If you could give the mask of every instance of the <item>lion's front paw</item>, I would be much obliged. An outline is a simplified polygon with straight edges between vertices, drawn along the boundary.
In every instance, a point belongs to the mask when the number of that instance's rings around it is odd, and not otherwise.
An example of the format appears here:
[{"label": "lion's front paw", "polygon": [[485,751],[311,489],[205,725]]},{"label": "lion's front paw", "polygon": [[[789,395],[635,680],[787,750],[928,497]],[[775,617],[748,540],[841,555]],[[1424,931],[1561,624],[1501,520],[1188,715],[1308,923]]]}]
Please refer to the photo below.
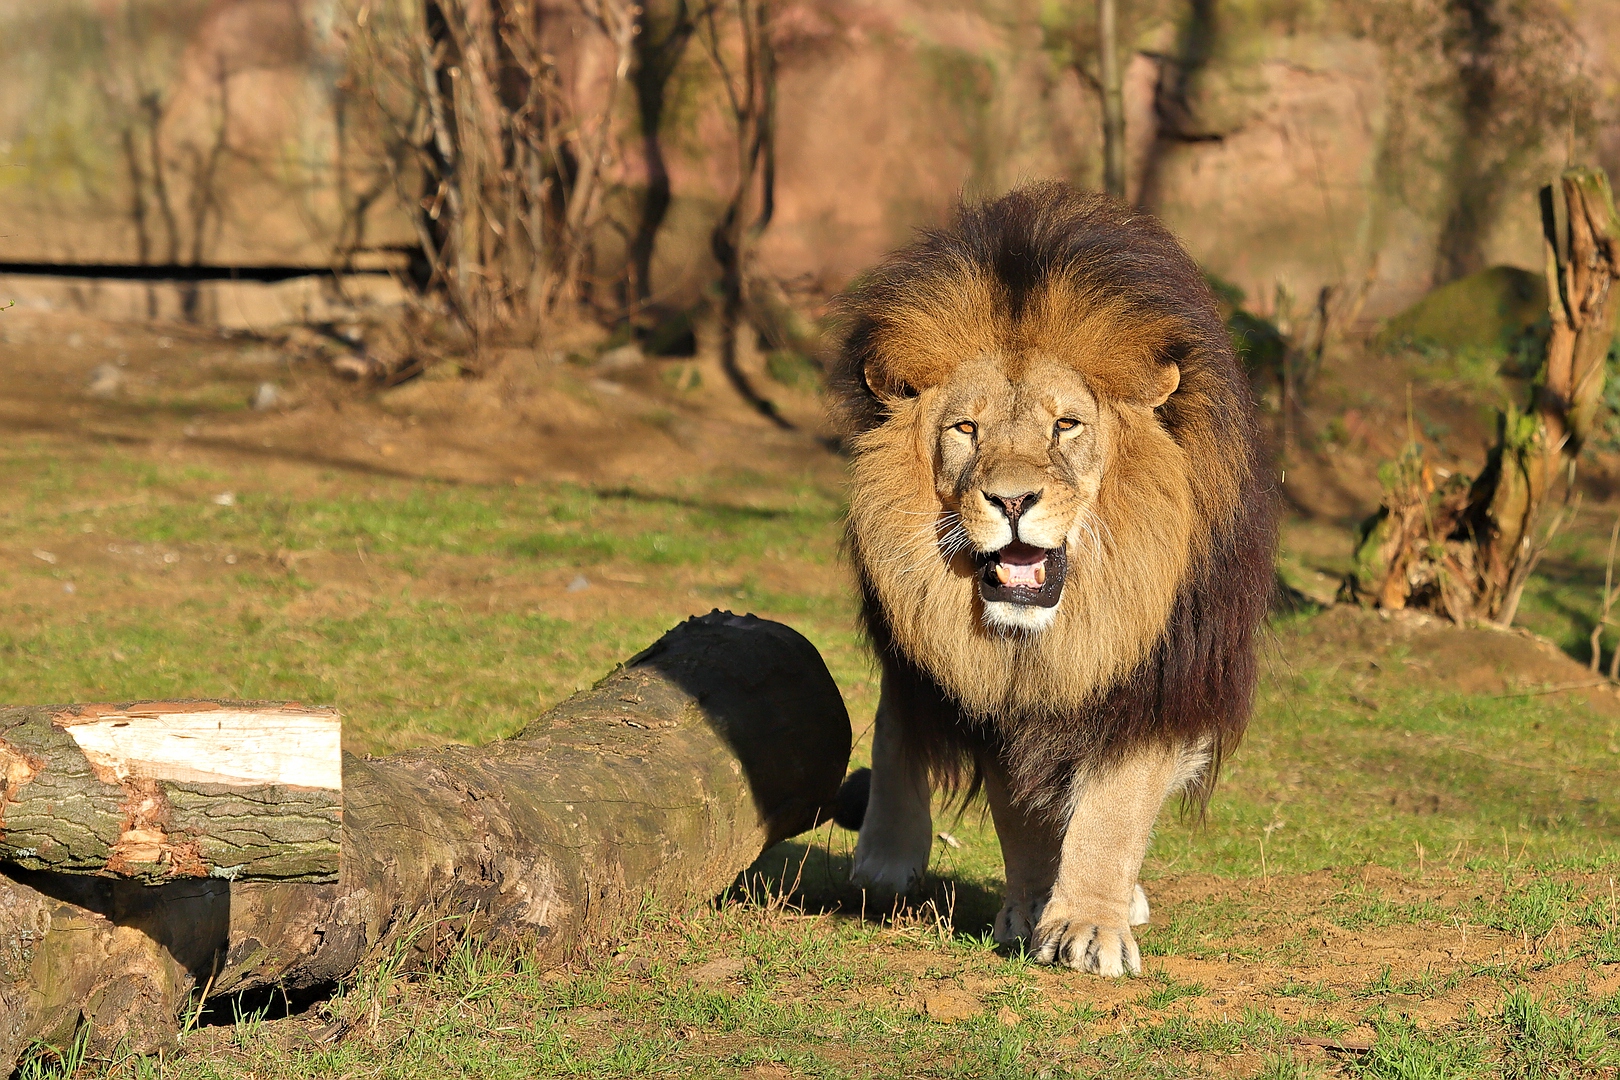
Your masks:
[{"label": "lion's front paw", "polygon": [[1030,938],[1032,955],[1040,962],[1060,964],[1072,968],[1109,977],[1141,973],[1140,952],[1122,911],[1119,916],[1100,916],[1053,901],[1046,906]]},{"label": "lion's front paw", "polygon": [[1000,945],[1011,945],[1021,942],[1028,942],[1031,938],[1033,930],[1040,917],[1042,904],[1035,902],[1007,900],[996,917],[993,926],[993,940]]}]

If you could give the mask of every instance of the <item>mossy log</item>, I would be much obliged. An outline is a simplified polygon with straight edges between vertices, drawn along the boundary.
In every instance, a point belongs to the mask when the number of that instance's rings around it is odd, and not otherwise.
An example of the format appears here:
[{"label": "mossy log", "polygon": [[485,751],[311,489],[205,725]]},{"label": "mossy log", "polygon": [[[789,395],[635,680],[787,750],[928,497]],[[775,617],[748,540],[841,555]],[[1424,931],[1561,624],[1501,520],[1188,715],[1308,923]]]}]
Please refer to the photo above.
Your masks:
[{"label": "mossy log", "polygon": [[6,867],[0,882],[0,1076],[37,1040],[63,1042],[88,1021],[92,1047],[154,1051],[173,1043],[179,1006],[201,985],[212,998],[270,985],[295,990],[341,981],[377,950],[427,950],[460,935],[520,942],[548,961],[561,961],[579,946],[606,941],[648,896],[672,904],[716,895],[769,846],[825,820],[847,766],[852,734],[841,696],[816,650],[795,631],[774,622],[717,612],[683,623],[595,686],[550,710],[514,738],[486,746],[413,751],[381,759],[343,758],[342,867],[336,883],[288,883],[196,878],[149,886],[126,879]]}]

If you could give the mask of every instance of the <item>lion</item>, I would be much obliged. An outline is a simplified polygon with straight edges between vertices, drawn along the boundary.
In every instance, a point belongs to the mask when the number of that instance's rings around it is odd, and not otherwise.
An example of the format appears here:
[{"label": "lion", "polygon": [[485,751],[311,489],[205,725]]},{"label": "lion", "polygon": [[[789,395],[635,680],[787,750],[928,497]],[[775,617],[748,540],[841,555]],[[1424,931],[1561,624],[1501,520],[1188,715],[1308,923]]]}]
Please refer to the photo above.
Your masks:
[{"label": "lion", "polygon": [[847,781],[838,819],[859,831],[851,877],[870,892],[898,896],[918,886],[933,846],[930,794],[937,784],[956,794],[971,768],[970,799],[982,788],[1003,850],[1007,895],[993,927],[998,943],[1022,943],[1036,959],[1108,976],[1141,971],[1133,928],[1149,918],[1138,872],[1163,803],[1179,792],[1201,813],[1220,765],[1245,730],[1256,679],[1255,639],[1274,584],[1275,499],[1247,380],[1202,273],[1169,232],[1149,216],[1057,183],[1024,188],[982,205],[961,207],[951,229],[924,233],[857,283],[843,298],[846,333],[830,382],[852,457],[846,543],[859,583],[865,629],[883,669],[870,772]]}]

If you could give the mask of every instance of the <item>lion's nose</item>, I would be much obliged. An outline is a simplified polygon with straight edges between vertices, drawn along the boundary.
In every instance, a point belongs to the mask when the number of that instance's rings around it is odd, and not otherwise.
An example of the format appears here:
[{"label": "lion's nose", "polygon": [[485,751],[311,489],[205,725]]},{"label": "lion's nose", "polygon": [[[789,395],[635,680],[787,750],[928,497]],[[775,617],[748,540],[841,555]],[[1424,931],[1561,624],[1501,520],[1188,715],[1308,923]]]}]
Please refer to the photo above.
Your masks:
[{"label": "lion's nose", "polygon": [[1006,517],[1015,537],[1017,536],[1017,524],[1020,517],[1039,500],[1041,492],[1033,491],[1014,496],[997,495],[983,490],[982,495]]}]

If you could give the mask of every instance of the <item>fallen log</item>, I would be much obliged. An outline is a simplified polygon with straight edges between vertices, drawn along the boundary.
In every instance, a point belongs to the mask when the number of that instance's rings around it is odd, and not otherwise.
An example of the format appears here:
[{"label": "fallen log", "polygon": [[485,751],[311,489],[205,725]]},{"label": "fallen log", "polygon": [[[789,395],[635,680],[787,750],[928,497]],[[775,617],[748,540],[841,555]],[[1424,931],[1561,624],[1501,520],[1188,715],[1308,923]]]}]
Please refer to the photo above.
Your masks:
[{"label": "fallen log", "polygon": [[343,980],[374,950],[430,947],[449,934],[512,941],[532,948],[543,963],[561,961],[579,946],[606,941],[649,895],[670,905],[715,896],[768,847],[825,820],[847,766],[852,734],[841,696],[814,647],[790,628],[758,618],[716,612],[683,623],[596,685],[548,711],[514,738],[491,745],[408,752],[383,759],[343,758],[342,868],[337,883],[274,883],[195,878],[148,886],[123,878],[55,873],[9,865],[0,879],[0,1076],[33,1041],[68,1039],[78,1025],[89,1022],[91,1047],[155,1051],[173,1043],[178,1007],[200,985],[212,998],[260,987],[308,988]]},{"label": "fallen log", "polygon": [[289,705],[192,701],[0,709],[0,858],[28,869],[127,877],[149,885],[180,878],[214,876],[241,880],[334,881],[338,878],[342,811],[340,721],[336,711]]}]

